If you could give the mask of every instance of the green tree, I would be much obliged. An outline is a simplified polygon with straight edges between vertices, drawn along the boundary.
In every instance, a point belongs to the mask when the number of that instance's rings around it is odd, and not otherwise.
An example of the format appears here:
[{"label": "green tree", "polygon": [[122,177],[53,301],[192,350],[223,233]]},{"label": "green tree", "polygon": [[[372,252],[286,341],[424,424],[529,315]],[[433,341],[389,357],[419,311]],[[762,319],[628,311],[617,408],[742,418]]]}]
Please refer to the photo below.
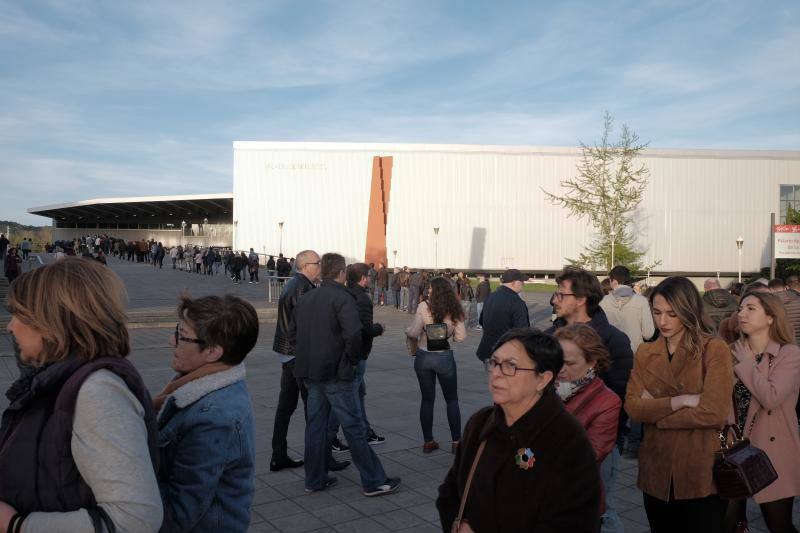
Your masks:
[{"label": "green tree", "polygon": [[[617,141],[612,142],[610,138],[613,128],[613,117],[606,111],[604,118],[604,128],[600,141],[591,146],[581,142],[582,158],[577,167],[577,176],[560,181],[564,194],[560,195],[542,190],[550,201],[567,209],[570,216],[588,220],[595,231],[595,238],[576,259],[567,259],[571,264],[590,269],[609,269],[616,265],[624,265],[636,273],[657,265],[643,266],[641,262],[644,252],[635,249],[634,236],[630,228],[634,212],[640,203],[648,181],[649,171],[643,163],[637,162],[636,158],[647,145],[640,142],[637,134],[623,124]],[[614,256],[612,262],[611,253],[612,232],[614,235]]]}]

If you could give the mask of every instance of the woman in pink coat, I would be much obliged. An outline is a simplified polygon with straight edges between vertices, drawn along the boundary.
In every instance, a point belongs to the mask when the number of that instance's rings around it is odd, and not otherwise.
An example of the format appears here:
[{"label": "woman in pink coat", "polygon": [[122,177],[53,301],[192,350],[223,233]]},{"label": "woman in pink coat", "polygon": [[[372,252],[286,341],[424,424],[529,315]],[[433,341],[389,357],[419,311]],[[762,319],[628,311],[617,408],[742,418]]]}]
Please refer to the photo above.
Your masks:
[{"label": "woman in pink coat", "polygon": [[[782,303],[774,294],[752,291],[740,301],[738,317],[743,338],[732,345],[734,357],[734,370],[737,380],[734,389],[735,416],[737,425],[753,445],[765,451],[775,468],[779,478],[752,497],[759,505],[770,533],[797,532],[792,523],[793,498],[800,494],[800,438],[795,408],[800,387],[800,348],[793,344],[793,332],[788,323]],[[739,522],[746,522],[746,499],[730,501],[725,526],[726,531],[734,532]]]}]

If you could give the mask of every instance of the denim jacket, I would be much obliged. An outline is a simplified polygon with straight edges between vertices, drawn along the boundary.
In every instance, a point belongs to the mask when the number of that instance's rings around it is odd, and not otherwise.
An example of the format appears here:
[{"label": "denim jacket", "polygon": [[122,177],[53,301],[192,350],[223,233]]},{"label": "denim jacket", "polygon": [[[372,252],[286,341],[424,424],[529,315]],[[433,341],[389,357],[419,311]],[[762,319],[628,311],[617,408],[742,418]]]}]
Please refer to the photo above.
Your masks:
[{"label": "denim jacket", "polygon": [[167,399],[158,416],[160,456],[159,485],[165,510],[165,517],[162,531],[224,532],[246,532],[250,522],[250,508],[254,492],[254,420],[248,392],[244,380],[245,372],[244,365],[240,364],[227,370],[202,377],[179,388]]}]

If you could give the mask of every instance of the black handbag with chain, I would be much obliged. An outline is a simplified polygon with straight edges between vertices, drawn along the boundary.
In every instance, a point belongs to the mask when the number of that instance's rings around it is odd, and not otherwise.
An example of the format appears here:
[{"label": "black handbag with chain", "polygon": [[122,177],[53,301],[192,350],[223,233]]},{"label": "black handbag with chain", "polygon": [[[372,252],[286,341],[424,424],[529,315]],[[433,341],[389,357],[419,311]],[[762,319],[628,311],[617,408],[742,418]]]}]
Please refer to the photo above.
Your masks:
[{"label": "black handbag with chain", "polygon": [[[762,450],[750,444],[750,440],[741,436],[736,426],[727,424],[719,434],[721,447],[715,454],[715,459],[713,467],[713,478],[720,498],[733,499],[750,497],[763,489],[776,480],[778,476],[767,454]],[[734,442],[729,445],[727,436],[730,429],[734,430]]]}]

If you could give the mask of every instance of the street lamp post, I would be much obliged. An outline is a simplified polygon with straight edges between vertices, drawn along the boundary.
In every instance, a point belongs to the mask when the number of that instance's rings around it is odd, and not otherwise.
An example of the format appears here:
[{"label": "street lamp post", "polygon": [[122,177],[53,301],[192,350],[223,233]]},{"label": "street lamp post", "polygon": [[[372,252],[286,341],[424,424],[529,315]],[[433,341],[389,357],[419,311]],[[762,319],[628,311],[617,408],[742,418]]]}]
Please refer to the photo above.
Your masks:
[{"label": "street lamp post", "polygon": [[614,268],[614,258],[615,242],[615,238],[617,234],[615,230],[615,229],[612,228],[610,233],[611,241],[611,249],[610,268]]},{"label": "street lamp post", "polygon": [[282,221],[278,222],[278,223],[280,235],[279,248],[279,253],[282,254],[282,232],[284,224],[284,223],[285,222]]},{"label": "street lamp post", "polygon": [[185,247],[184,244],[185,233],[186,221],[182,219],[181,224],[182,231],[181,238],[181,245]]},{"label": "street lamp post", "polygon": [[207,228],[206,227],[208,224],[208,220],[206,216],[203,220],[203,239],[206,246],[204,247],[208,248]]},{"label": "street lamp post", "polygon": [[394,262],[394,268],[397,268],[397,250],[393,250]]},{"label": "street lamp post", "polygon": [[434,227],[433,229],[435,237],[435,266],[434,270],[438,273],[438,241],[439,227]]},{"label": "street lamp post", "polygon": [[741,283],[742,281],[742,254],[743,244],[744,240],[742,236],[740,236],[736,239],[736,243],[738,251],[738,282]]}]

